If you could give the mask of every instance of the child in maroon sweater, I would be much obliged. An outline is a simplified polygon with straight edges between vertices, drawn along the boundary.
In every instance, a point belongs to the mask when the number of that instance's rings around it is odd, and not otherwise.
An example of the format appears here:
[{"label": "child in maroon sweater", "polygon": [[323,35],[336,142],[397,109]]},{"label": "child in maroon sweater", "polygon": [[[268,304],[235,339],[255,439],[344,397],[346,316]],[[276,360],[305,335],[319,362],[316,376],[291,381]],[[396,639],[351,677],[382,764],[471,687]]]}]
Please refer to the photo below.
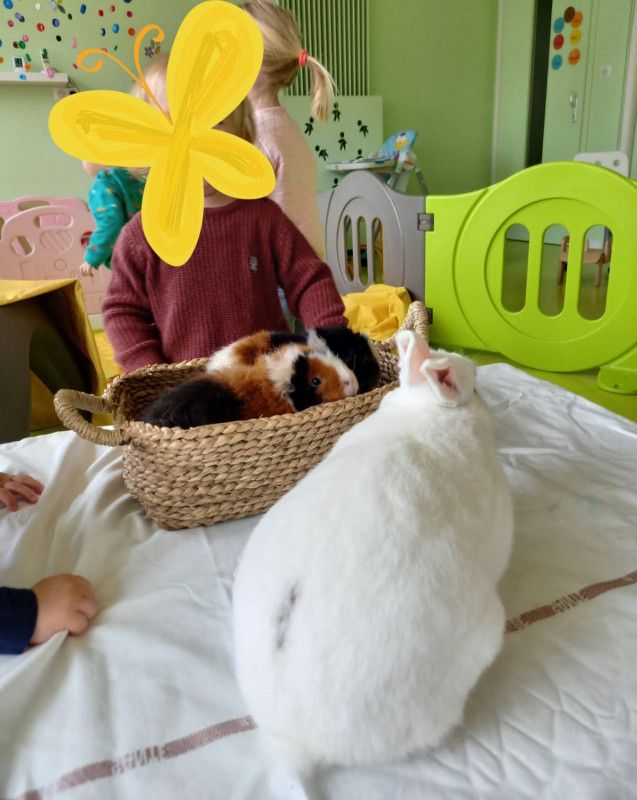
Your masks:
[{"label": "child in maroon sweater", "polygon": [[[290,309],[307,327],[345,325],[343,305],[328,267],[316,255],[309,243],[275,203],[269,200],[236,200],[221,194],[206,183],[203,222],[199,240],[191,257],[183,266],[176,268],[165,263],[154,253],[145,238],[139,214],[122,229],[112,257],[112,277],[103,305],[104,325],[120,365],[129,371],[154,363],[171,363],[207,356],[228,343],[261,329],[286,330],[287,325],[278,296],[278,285],[283,287]],[[217,127],[251,141],[254,137],[254,126],[248,100]],[[155,58],[144,75],[159,103],[165,106],[165,72],[167,58]]]}]

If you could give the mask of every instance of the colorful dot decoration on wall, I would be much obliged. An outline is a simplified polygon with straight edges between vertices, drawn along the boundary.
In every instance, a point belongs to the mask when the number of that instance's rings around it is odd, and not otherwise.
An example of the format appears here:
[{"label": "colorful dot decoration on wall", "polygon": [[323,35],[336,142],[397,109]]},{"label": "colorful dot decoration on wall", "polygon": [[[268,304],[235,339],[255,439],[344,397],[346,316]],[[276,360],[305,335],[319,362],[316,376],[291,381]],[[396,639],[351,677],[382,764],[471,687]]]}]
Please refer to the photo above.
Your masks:
[{"label": "colorful dot decoration on wall", "polygon": [[[581,26],[585,16],[573,6],[568,6],[564,11],[562,16],[556,18],[553,22],[553,32],[556,34],[553,39],[552,48],[555,51],[561,50],[564,46],[566,38],[564,34],[568,33],[568,42],[572,45],[576,45],[581,41],[582,37]],[[572,66],[578,64],[581,58],[581,50],[577,47],[573,47],[566,55],[566,62]],[[551,69],[556,70],[561,68],[564,62],[564,58],[559,54],[554,54],[551,58]],[[566,25],[570,26],[571,30],[565,31]]]},{"label": "colorful dot decoration on wall", "polygon": [[[26,48],[34,48],[37,54],[43,46],[49,48],[51,61],[55,64],[64,50],[56,47],[56,43],[71,51],[99,46],[104,52],[113,51],[137,35],[138,28],[133,22],[132,0],[96,0],[92,2],[75,0],[41,0],[0,0],[0,26],[10,30],[16,37],[4,42],[0,39],[0,53],[6,47],[12,47],[26,57],[30,69],[32,60]],[[83,25],[83,36],[79,41],[73,22],[74,14],[84,16],[87,21],[93,19],[97,23],[90,34],[86,33],[86,21]],[[161,50],[159,44],[152,42],[143,51],[149,59]],[[12,60],[1,56],[0,65]],[[77,63],[72,63],[73,69],[78,69]],[[35,61],[39,66],[39,56]],[[47,19],[47,8],[50,15]]]}]

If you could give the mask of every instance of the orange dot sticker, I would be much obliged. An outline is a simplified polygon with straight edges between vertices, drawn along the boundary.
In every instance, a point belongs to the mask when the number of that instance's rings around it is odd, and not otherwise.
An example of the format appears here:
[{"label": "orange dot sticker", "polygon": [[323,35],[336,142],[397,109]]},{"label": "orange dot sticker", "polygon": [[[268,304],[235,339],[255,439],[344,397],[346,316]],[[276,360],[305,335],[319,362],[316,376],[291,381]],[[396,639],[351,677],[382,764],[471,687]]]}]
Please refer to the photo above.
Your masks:
[{"label": "orange dot sticker", "polygon": [[575,46],[581,39],[582,35],[581,30],[577,29],[572,30],[569,36],[570,43]]},{"label": "orange dot sticker", "polygon": [[577,64],[580,60],[581,54],[579,48],[574,48],[569,52],[568,59],[569,65],[573,65]]},{"label": "orange dot sticker", "polygon": [[583,17],[583,13],[579,11],[577,11],[574,15],[571,24],[573,28],[577,28],[582,25]]}]

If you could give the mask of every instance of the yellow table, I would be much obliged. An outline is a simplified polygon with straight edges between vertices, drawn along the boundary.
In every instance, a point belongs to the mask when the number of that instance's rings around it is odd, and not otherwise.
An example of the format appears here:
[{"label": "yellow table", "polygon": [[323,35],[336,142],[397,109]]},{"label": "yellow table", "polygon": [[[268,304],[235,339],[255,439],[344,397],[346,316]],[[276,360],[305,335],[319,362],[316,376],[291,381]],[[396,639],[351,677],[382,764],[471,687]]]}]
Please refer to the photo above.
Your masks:
[{"label": "yellow table", "polygon": [[60,388],[75,388],[99,394],[103,392],[106,382],[78,280],[0,280],[0,351],[2,355],[2,368],[0,374],[0,442],[23,438],[32,430],[59,424],[53,408],[52,394]]}]

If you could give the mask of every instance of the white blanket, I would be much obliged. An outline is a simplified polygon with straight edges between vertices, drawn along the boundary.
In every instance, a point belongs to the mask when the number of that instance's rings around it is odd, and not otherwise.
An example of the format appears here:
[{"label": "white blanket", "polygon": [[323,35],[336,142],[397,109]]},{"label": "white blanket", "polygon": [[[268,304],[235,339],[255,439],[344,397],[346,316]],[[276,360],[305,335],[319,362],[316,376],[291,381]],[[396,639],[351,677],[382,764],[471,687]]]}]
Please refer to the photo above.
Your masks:
[{"label": "white blanket", "polygon": [[[18,657],[0,656],[0,797],[10,800],[45,797],[122,799],[299,800],[305,793],[274,770],[246,711],[233,676],[230,613],[232,574],[255,518],[181,532],[165,532],[148,520],[121,483],[119,451],[88,444],[69,432],[0,446],[0,471],[27,471],[47,485],[39,503],[12,514],[0,511],[0,583],[27,587],[46,575],[62,572],[80,573],[92,581],[102,610],[89,631],[79,639],[60,635]],[[492,410],[500,454],[515,494],[517,522],[514,554],[501,588],[510,623],[502,653],[469,698],[464,725],[438,750],[400,764],[362,770],[333,769],[319,779],[328,800],[514,800],[522,798],[605,800],[637,797],[637,744],[637,426],[560,389],[502,364],[479,370],[481,391]]]}]

